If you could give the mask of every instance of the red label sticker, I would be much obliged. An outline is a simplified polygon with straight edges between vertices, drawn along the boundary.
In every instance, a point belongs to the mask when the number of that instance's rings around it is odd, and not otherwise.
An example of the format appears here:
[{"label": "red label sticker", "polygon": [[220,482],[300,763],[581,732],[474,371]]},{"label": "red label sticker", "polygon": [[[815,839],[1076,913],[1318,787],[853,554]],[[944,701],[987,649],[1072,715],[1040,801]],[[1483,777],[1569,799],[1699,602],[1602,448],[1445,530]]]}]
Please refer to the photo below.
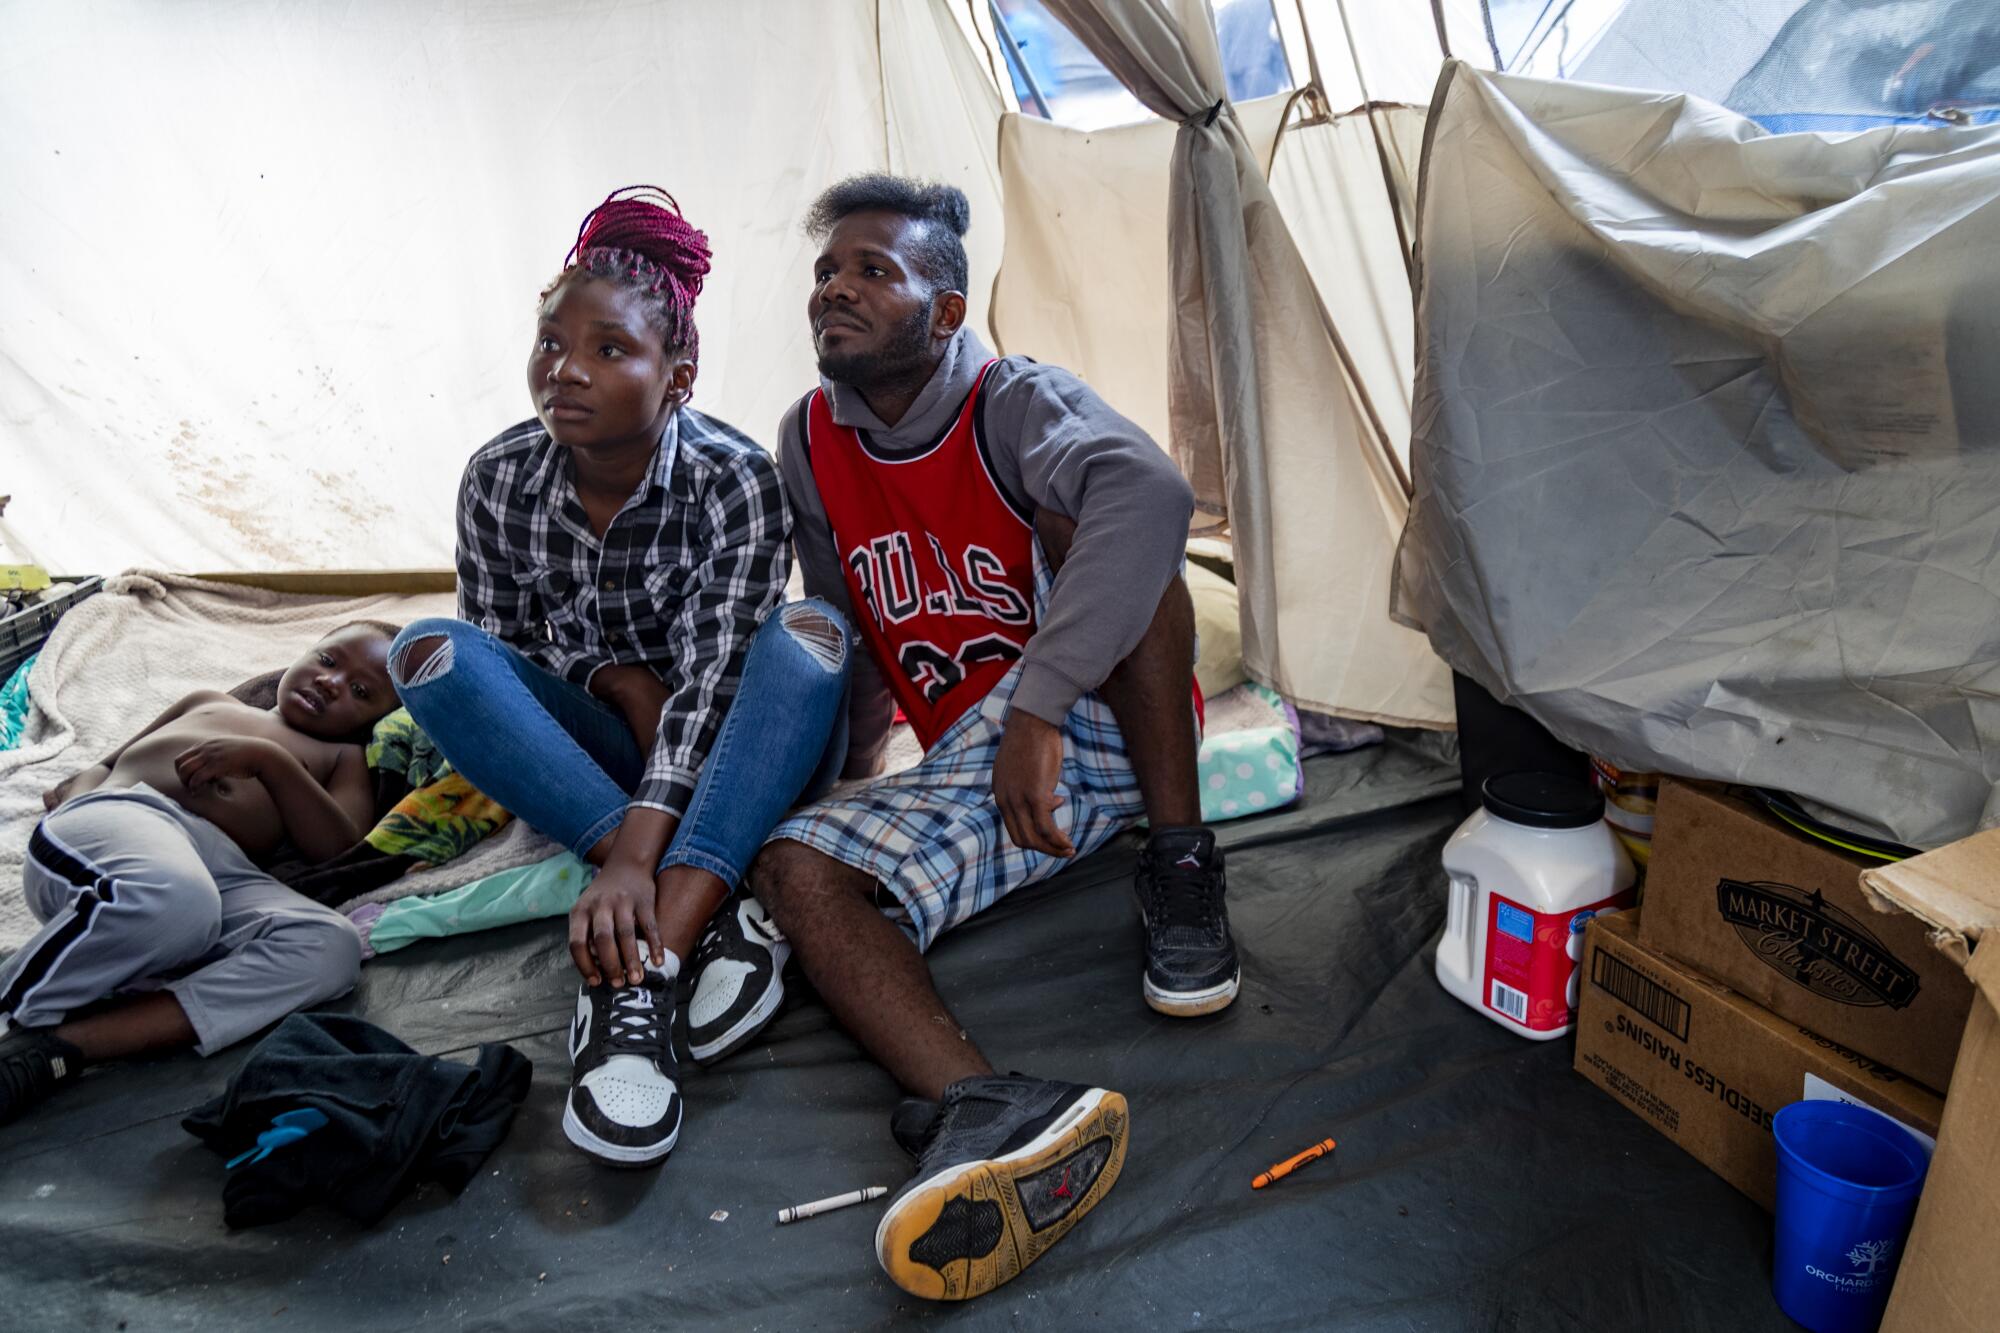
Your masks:
[{"label": "red label sticker", "polygon": [[1632,894],[1628,891],[1575,911],[1553,914],[1537,913],[1497,893],[1491,894],[1486,936],[1486,1008],[1534,1032],[1562,1029],[1574,1020],[1568,1001],[1568,982],[1578,963],[1571,955],[1570,942],[1598,912],[1629,906]]}]

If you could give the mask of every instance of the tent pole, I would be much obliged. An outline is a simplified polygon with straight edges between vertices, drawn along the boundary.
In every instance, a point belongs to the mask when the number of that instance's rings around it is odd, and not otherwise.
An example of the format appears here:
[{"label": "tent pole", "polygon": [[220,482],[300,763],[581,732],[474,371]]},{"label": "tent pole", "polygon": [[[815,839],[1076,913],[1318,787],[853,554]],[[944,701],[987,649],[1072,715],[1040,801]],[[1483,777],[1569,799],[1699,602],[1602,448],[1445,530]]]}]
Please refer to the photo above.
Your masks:
[{"label": "tent pole", "polygon": [[966,0],[968,23],[979,42],[989,70],[989,75],[993,80],[997,91],[1002,87],[998,70],[994,63],[994,47],[985,40],[985,36],[978,24],[975,0]]},{"label": "tent pole", "polygon": [[[1325,92],[1326,87],[1319,65],[1311,27],[1305,11],[1305,0],[1295,0],[1301,34],[1306,50],[1310,82],[1309,100],[1312,104],[1313,116],[1317,119],[1327,119],[1331,113],[1330,100]],[[1280,122],[1280,133],[1289,117],[1290,110],[1288,106],[1285,118]]]},{"label": "tent pole", "polygon": [[1018,73],[1042,119],[1053,121],[1052,113],[1036,81],[1028,68],[1008,25],[995,0],[989,0],[989,11],[1005,58],[1011,71]]},{"label": "tent pole", "polygon": [[[1351,59],[1377,151],[1378,159],[1407,278],[1414,288],[1413,248],[1404,223],[1402,202],[1377,116],[1377,103],[1372,99],[1360,60],[1347,10],[1346,0],[1336,0]],[[1312,48],[1308,29],[1308,52]]]}]

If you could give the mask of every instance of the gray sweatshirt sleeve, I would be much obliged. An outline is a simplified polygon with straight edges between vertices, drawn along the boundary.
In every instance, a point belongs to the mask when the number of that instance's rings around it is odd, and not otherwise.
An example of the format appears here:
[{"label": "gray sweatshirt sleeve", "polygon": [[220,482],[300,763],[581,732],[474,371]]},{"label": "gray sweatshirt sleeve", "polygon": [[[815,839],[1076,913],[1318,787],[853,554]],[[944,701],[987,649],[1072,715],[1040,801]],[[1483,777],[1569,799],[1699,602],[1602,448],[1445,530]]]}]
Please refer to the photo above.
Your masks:
[{"label": "gray sweatshirt sleeve", "polygon": [[1025,648],[1023,673],[1010,705],[1058,725],[1081,695],[1097,688],[1138,643],[1182,562],[1194,503],[1191,489],[1161,447],[1069,371],[1009,357],[993,368],[985,391],[987,437],[1001,486],[1078,524],[1072,549],[1056,579],[1042,620]]},{"label": "gray sweatshirt sleeve", "polygon": [[[795,405],[780,422],[778,456],[781,474],[792,509],[794,549],[807,595],[823,598],[858,628],[857,614],[848,595],[843,568],[822,502],[817,491],[801,429],[802,415]],[[870,653],[864,648],[855,653],[850,679],[849,746],[843,777],[870,777],[879,770],[895,711],[894,700]]]}]

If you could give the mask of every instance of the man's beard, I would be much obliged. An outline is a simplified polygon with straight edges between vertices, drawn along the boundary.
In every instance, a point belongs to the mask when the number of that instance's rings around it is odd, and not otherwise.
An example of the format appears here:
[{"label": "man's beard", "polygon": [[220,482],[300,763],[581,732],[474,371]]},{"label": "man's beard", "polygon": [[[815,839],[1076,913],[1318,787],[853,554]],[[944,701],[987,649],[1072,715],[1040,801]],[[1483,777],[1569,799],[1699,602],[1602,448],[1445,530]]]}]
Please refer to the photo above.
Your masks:
[{"label": "man's beard", "polygon": [[829,380],[863,390],[898,385],[919,377],[928,379],[932,369],[929,357],[931,310],[927,307],[912,313],[910,317],[893,328],[882,346],[873,352],[821,352],[818,358],[818,370]]}]

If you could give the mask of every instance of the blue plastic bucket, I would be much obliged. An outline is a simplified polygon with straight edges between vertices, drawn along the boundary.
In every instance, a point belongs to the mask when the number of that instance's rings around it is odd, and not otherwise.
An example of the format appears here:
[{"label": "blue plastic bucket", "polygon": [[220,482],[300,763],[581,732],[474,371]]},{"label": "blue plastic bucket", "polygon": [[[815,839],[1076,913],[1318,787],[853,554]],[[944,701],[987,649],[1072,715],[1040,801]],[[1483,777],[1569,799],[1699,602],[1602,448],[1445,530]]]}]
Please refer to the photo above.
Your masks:
[{"label": "blue plastic bucket", "polygon": [[1773,1119],[1778,1155],[1773,1293],[1784,1312],[1815,1333],[1871,1333],[1880,1323],[1929,1163],[1925,1148],[1909,1131],[1874,1111],[1837,1101],[1815,1100],[1786,1105]]}]

